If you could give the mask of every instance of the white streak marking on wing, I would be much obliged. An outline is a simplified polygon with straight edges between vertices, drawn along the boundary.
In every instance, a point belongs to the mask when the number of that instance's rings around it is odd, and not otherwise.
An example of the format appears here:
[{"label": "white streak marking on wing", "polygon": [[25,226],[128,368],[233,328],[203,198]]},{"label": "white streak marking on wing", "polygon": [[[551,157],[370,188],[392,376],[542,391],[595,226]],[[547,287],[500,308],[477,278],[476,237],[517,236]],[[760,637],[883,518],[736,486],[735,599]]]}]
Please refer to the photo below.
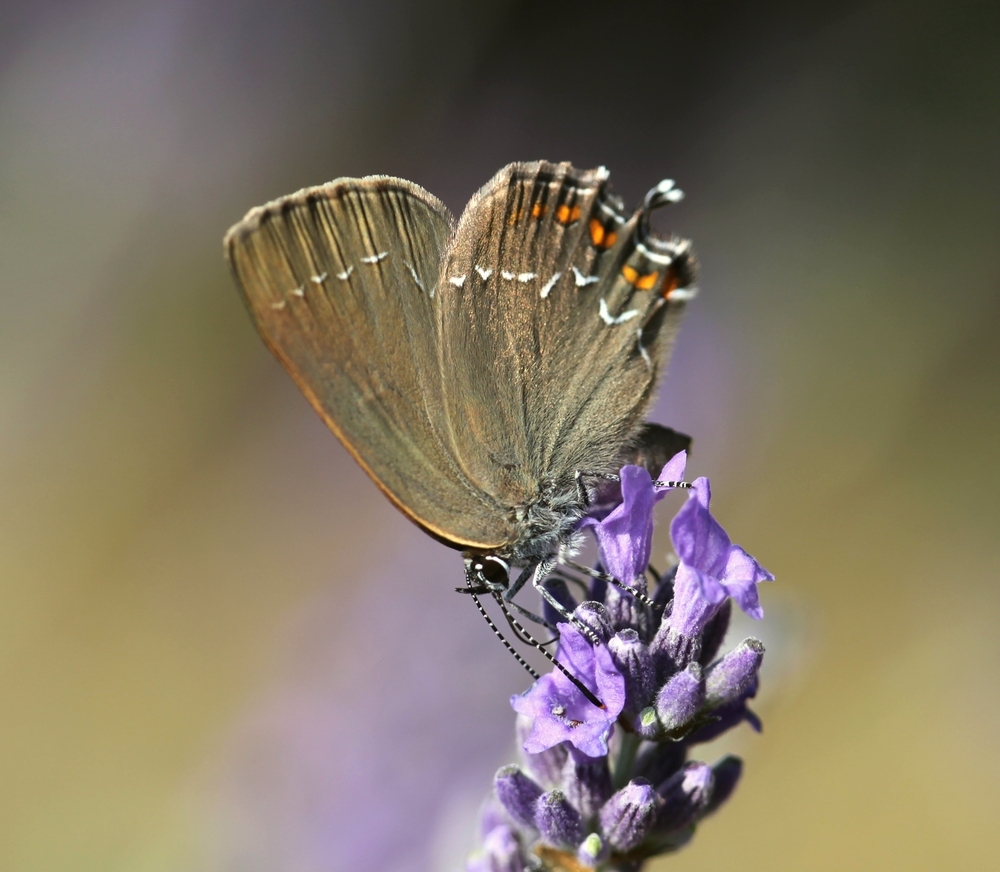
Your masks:
[{"label": "white streak marking on wing", "polygon": [[639,310],[629,310],[616,317],[612,316],[609,311],[608,307],[604,298],[600,299],[600,316],[603,321],[610,326],[612,326],[624,323],[640,315]]},{"label": "white streak marking on wing", "polygon": [[572,268],[575,279],[575,283],[577,287],[583,287],[590,284],[596,283],[600,280],[598,276],[584,276],[577,267],[573,266]]},{"label": "white streak marking on wing", "polygon": [[409,270],[414,281],[418,288],[423,291],[424,290],[424,286],[417,273],[415,269],[411,264],[404,262]]},{"label": "white streak marking on wing", "polygon": [[549,294],[563,274],[560,272],[556,272],[542,288],[540,294],[542,299],[546,299]]},{"label": "white streak marking on wing", "polygon": [[626,219],[621,216],[616,210],[607,204],[599,201],[598,205],[602,212],[603,212],[613,219],[617,224],[621,225],[626,223]]},{"label": "white streak marking on wing", "polygon": [[649,355],[642,343],[642,337],[643,329],[639,328],[637,332],[637,346],[640,353],[648,368],[651,368],[651,360]]},{"label": "white streak marking on wing", "polygon": [[460,276],[453,276],[449,278],[449,283],[458,288],[461,288],[464,284],[466,279],[466,275],[464,274]]},{"label": "white streak marking on wing", "polygon": [[672,302],[685,302],[695,298],[698,293],[699,288],[695,287],[676,288],[667,295],[667,299]]},{"label": "white streak marking on wing", "polygon": [[291,290],[290,293],[295,296],[300,297],[304,297],[305,294],[304,287],[299,287]]},{"label": "white streak marking on wing", "polygon": [[506,271],[501,271],[501,277],[506,280],[515,280],[515,273]]},{"label": "white streak marking on wing", "polygon": [[285,308],[286,304],[286,300],[282,300],[270,303],[270,308],[276,310],[280,310]]},{"label": "white streak marking on wing", "polygon": [[650,260],[661,265],[670,265],[674,259],[672,256],[660,254],[652,251],[640,242],[636,244],[636,249],[642,254]]},{"label": "white streak marking on wing", "polygon": [[536,274],[532,272],[527,272],[518,274],[517,279],[519,283],[525,283],[529,282],[535,278]]},{"label": "white streak marking on wing", "polygon": [[325,279],[326,279],[328,274],[324,271],[323,273],[316,275],[311,276],[311,281],[317,285],[322,284]]},{"label": "white streak marking on wing", "polygon": [[345,270],[337,274],[337,278],[341,280],[347,280],[355,268],[351,265]]},{"label": "white streak marking on wing", "polygon": [[484,281],[488,279],[493,273],[493,268],[484,268],[478,265],[474,267],[476,271]]},{"label": "white streak marking on wing", "polygon": [[378,262],[387,257],[388,253],[386,250],[375,255],[360,258],[362,262],[368,264],[374,264]]}]

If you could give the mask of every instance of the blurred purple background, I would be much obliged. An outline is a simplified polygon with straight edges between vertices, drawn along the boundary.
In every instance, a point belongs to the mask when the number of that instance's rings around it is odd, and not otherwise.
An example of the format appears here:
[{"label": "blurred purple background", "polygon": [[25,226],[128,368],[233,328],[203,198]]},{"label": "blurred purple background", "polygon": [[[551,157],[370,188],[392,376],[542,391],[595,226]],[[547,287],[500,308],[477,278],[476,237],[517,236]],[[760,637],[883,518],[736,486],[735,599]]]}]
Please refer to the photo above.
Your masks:
[{"label": "blurred purple background", "polygon": [[[323,426],[256,336],[222,261],[221,235],[253,205],[336,176],[388,173],[414,179],[455,210],[505,162],[542,158],[609,167],[615,187],[633,204],[662,177],[676,178],[689,197],[657,221],[694,240],[704,270],[654,416],[695,436],[692,473],[712,475],[719,518],[779,579],[763,591],[766,622],[733,630],[765,639],[763,736],[738,735],[732,744],[748,761],[741,791],[684,853],[654,868],[989,870],[1000,866],[995,810],[1000,806],[1000,592],[997,550],[1000,423],[1000,9],[986,2],[543,3],[7,2],[0,11],[0,666],[0,869],[434,872],[458,867],[493,770],[513,756],[511,695],[528,681],[460,596],[461,561],[400,517]],[[670,547],[663,522],[654,555]]]}]

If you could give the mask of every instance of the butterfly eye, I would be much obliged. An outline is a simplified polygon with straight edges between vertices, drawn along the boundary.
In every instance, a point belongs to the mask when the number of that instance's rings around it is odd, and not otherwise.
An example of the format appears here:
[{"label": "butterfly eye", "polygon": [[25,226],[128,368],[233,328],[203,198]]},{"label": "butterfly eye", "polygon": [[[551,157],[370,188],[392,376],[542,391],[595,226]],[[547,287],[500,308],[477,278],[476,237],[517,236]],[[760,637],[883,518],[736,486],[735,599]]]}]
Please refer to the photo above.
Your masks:
[{"label": "butterfly eye", "polygon": [[509,567],[505,561],[493,556],[487,556],[478,560],[474,563],[473,567],[477,574],[485,581],[493,585],[498,585],[502,587],[507,587],[509,580]]}]

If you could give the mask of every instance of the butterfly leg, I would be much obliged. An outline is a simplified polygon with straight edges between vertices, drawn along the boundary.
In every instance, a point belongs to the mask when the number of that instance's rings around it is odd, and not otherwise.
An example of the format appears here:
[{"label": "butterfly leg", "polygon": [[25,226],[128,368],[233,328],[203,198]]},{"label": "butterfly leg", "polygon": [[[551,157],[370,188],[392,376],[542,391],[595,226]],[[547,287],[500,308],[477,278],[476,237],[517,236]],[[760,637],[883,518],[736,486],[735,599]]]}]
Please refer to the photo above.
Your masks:
[{"label": "butterfly leg", "polygon": [[[507,587],[502,596],[502,601],[513,608],[525,617],[534,622],[555,630],[544,618],[530,611],[513,601],[513,597],[521,590],[542,564],[534,564],[527,567],[520,572],[515,580]],[[565,609],[561,609],[560,614],[564,614]]]},{"label": "butterfly leg", "polygon": [[590,497],[584,481],[585,478],[594,478],[612,481],[620,481],[620,476],[612,473],[603,473],[578,470],[574,473],[579,497],[583,506],[590,506]]},{"label": "butterfly leg", "polygon": [[545,587],[544,582],[557,565],[558,561],[551,558],[536,565],[532,574],[532,585],[538,591],[540,595],[565,621],[572,624],[579,631],[595,646],[601,644],[600,638],[587,626],[575,618],[571,612]]},{"label": "butterfly leg", "polygon": [[560,560],[565,565],[592,578],[598,579],[613,585],[620,590],[631,595],[640,602],[650,608],[662,609],[661,605],[655,603],[643,592],[623,583],[609,574],[581,564],[564,557]]}]

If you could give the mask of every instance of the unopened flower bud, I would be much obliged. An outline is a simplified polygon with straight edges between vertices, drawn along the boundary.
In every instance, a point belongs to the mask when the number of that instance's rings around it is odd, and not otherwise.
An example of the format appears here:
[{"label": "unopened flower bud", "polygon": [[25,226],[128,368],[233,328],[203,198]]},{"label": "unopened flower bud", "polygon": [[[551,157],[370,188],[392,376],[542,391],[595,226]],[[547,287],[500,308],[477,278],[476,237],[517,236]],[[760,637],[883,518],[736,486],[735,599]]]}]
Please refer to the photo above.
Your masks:
[{"label": "unopened flower bud", "polygon": [[717,810],[734,792],[742,773],[743,763],[741,759],[732,755],[728,755],[713,765],[712,770],[714,781],[711,797],[704,813],[708,814]]},{"label": "unopened flower bud", "polygon": [[605,603],[612,628],[616,631],[628,628],[639,628],[646,632],[648,623],[646,607],[631,593],[622,590],[615,585],[609,585],[605,595]]},{"label": "unopened flower bud", "polygon": [[694,822],[702,813],[710,801],[713,784],[713,775],[710,766],[700,762],[691,762],[657,789],[663,801],[656,823],[657,834],[665,834],[681,829]]},{"label": "unopened flower bud", "polygon": [[761,664],[764,653],[764,648],[760,640],[748,638],[709,669],[706,678],[706,704],[710,709],[738,700],[754,681]]},{"label": "unopened flower bud", "polygon": [[623,853],[633,850],[644,840],[656,820],[658,808],[661,802],[656,792],[645,779],[635,779],[612,796],[601,810],[600,817],[601,829],[607,842],[614,850]]},{"label": "unopened flower bud", "polygon": [[661,725],[654,706],[648,706],[638,713],[633,722],[634,731],[643,738],[649,740],[657,740],[663,737],[664,731]]},{"label": "unopened flower bud", "polygon": [[643,751],[636,760],[633,769],[636,776],[641,776],[654,785],[660,785],[676,772],[684,765],[687,751],[686,742],[666,741],[653,744]]},{"label": "unopened flower bud", "polygon": [[607,611],[603,604],[593,601],[585,601],[574,610],[573,615],[575,620],[592,631],[605,644],[614,632]]},{"label": "unopened flower bud", "polygon": [[566,761],[562,775],[562,787],[566,797],[585,819],[591,818],[613,793],[612,781],[607,757],[589,757],[579,753],[570,753]]},{"label": "unopened flower bud", "polygon": [[658,680],[662,681],[674,673],[685,668],[687,664],[698,659],[701,651],[701,635],[689,636],[681,633],[671,626],[669,622],[664,619],[649,646],[657,674]]},{"label": "unopened flower bud", "polygon": [[497,798],[514,821],[523,826],[535,827],[535,803],[542,793],[542,788],[515,765],[509,765],[499,769],[494,778],[494,787]]},{"label": "unopened flower bud", "polygon": [[516,836],[508,826],[502,825],[495,828],[485,836],[482,848],[470,857],[466,865],[466,872],[525,872],[527,866],[521,846]]},{"label": "unopened flower bud", "polygon": [[534,818],[542,841],[553,847],[562,849],[575,848],[582,838],[582,821],[579,813],[570,803],[561,790],[554,790],[543,794],[536,800]]},{"label": "unopened flower bud", "polygon": [[693,661],[682,671],[675,674],[660,691],[657,695],[655,703],[656,713],[665,732],[671,733],[681,729],[692,722],[705,700],[705,684],[700,666]]},{"label": "unopened flower bud", "polygon": [[609,848],[597,833],[591,833],[582,842],[577,852],[577,859],[584,866],[590,868],[594,868],[606,861],[610,853]]},{"label": "unopened flower bud", "polygon": [[494,796],[490,796],[482,805],[480,809],[479,820],[479,830],[481,839],[485,839],[487,835],[499,826],[507,825],[510,822],[503,808]]},{"label": "unopened flower bud", "polygon": [[655,679],[651,654],[635,629],[625,629],[618,632],[608,641],[608,648],[616,665],[625,678],[625,686],[626,700],[623,712],[630,716],[637,714],[651,700]]}]

